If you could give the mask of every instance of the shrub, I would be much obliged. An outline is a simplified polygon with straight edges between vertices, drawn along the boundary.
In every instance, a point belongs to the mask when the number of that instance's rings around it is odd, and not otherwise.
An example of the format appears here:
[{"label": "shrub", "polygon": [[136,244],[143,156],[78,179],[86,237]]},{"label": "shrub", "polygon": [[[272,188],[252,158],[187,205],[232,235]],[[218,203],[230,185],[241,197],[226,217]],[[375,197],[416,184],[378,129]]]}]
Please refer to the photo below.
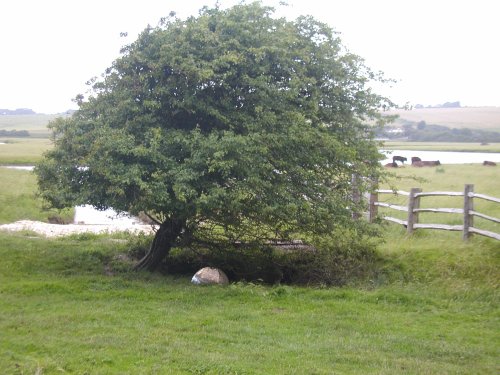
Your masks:
[{"label": "shrub", "polygon": [[[260,282],[268,284],[282,283],[287,284],[316,285],[344,285],[366,277],[371,274],[378,259],[376,248],[376,242],[361,236],[356,231],[345,230],[326,237],[317,238],[311,241],[314,246],[298,245],[285,247],[269,246],[262,247],[242,246],[227,246],[216,248],[173,248],[163,265],[163,271],[172,274],[193,274],[199,269],[207,266],[221,268],[228,276],[231,281],[239,281]],[[131,251],[138,259],[147,249],[147,241],[138,238],[133,244]]]},{"label": "shrub", "polygon": [[282,254],[280,258],[282,265],[283,278],[282,282],[294,284],[345,285],[370,274],[378,258],[376,250],[376,242],[360,235],[355,231],[345,230],[326,237],[322,237],[314,240],[314,251],[296,251]]}]

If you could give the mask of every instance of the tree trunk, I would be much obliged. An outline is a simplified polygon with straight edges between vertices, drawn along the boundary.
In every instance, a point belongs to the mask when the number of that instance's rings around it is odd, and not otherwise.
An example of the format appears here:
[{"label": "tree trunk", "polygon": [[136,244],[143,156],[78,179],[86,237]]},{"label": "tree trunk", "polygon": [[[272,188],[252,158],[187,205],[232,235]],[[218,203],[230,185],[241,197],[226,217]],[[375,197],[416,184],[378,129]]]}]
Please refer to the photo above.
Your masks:
[{"label": "tree trunk", "polygon": [[134,267],[135,270],[144,270],[153,271],[157,269],[161,263],[167,256],[173,245],[179,237],[184,227],[184,220],[168,219],[161,224],[156,233],[150,248],[146,254]]}]

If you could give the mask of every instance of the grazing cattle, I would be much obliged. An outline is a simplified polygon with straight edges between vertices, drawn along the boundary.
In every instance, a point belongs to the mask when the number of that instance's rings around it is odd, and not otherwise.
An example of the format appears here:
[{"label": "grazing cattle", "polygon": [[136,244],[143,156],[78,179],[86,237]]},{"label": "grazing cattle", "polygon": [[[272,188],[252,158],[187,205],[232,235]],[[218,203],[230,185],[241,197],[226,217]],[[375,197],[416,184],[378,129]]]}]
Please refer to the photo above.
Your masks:
[{"label": "grazing cattle", "polygon": [[496,163],[491,161],[484,161],[483,164],[485,166],[496,166]]},{"label": "grazing cattle", "polygon": [[398,168],[398,164],[394,162],[390,162],[392,163],[388,163],[384,165],[384,167],[389,168]]},{"label": "grazing cattle", "polygon": [[422,161],[421,158],[417,157],[412,157],[411,160],[412,164],[417,163],[415,162],[420,162]]},{"label": "grazing cattle", "polygon": [[436,166],[441,165],[440,161],[438,160],[436,161],[418,161],[412,162],[412,166],[417,167],[432,166]]},{"label": "grazing cattle", "polygon": [[408,160],[407,159],[406,157],[398,156],[394,155],[396,156],[393,156],[393,163],[396,163],[398,161],[402,163],[404,166],[404,162]]}]

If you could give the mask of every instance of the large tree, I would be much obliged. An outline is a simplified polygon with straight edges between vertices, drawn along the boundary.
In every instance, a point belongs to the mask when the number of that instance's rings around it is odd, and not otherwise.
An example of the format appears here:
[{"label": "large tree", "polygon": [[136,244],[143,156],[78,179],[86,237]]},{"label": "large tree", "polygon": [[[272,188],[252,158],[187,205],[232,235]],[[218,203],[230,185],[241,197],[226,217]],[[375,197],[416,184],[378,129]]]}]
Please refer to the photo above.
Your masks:
[{"label": "large tree", "polygon": [[[274,18],[274,9],[252,2],[227,9],[203,8],[197,16],[182,20],[172,14],[154,28],[147,27],[133,43],[123,48],[121,55],[98,81],[94,82],[89,98],[78,97],[79,110],[71,117],[51,122],[55,146],[36,168],[41,194],[55,207],[83,204],[133,213],[144,212],[159,223],[151,248],[137,266],[154,271],[172,247],[182,243],[221,244],[261,244],[272,240],[303,239],[330,233],[337,227],[355,227],[352,214],[363,207],[352,199],[351,175],[376,176],[380,171],[378,164],[380,157],[367,121],[379,118],[379,109],[392,103],[368,89],[369,81],[381,79],[365,66],[362,59],[348,52],[330,27],[309,17],[301,17],[294,21]],[[363,191],[369,188],[360,178],[356,187]]]}]

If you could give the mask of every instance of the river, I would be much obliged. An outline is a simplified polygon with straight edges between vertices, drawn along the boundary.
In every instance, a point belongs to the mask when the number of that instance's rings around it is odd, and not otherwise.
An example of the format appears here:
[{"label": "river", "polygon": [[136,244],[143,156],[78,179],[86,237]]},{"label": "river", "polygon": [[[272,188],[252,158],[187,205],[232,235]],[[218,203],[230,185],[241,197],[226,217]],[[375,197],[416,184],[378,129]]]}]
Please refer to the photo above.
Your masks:
[{"label": "river", "polygon": [[119,215],[112,209],[108,209],[104,211],[100,211],[96,209],[89,205],[75,207],[74,224],[101,224],[110,225],[125,226],[143,224],[140,220],[134,217],[127,215]]},{"label": "river", "polygon": [[411,157],[419,157],[423,160],[439,160],[441,164],[461,164],[478,163],[482,164],[486,160],[500,163],[500,153],[463,152],[435,151],[426,151],[404,150],[382,150],[380,151],[388,156],[382,163],[384,164],[392,161],[392,156],[396,155],[408,158],[408,163],[411,163]]}]

